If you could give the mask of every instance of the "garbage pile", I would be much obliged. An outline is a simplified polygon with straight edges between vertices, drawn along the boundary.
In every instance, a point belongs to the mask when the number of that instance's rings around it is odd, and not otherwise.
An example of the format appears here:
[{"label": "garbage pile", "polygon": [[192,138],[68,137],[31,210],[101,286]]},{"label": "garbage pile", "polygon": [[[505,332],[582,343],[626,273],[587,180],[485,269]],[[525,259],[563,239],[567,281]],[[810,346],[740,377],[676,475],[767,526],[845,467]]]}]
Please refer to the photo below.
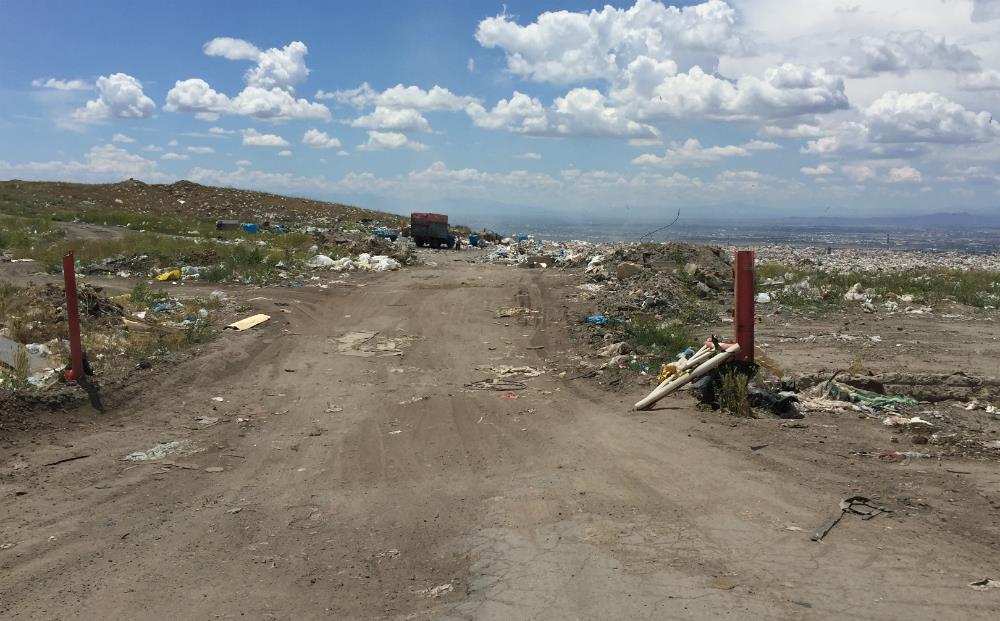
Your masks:
[{"label": "garbage pile", "polygon": [[624,317],[631,313],[642,312],[673,319],[688,314],[698,306],[727,300],[732,290],[732,274],[731,259],[720,248],[669,242],[661,244],[603,244],[597,248],[598,252],[588,257],[582,276],[583,282],[577,286],[577,298],[591,303],[592,316]]},{"label": "garbage pile", "polygon": [[630,311],[645,311],[664,313],[675,311],[691,297],[712,299],[727,295],[732,289],[732,275],[731,258],[721,248],[672,242],[660,243],[616,243],[594,244],[583,241],[556,242],[528,239],[521,241],[506,239],[479,258],[480,262],[513,265],[528,268],[570,268],[583,267],[582,282],[578,287],[580,298],[595,301],[594,315],[617,315]]},{"label": "garbage pile", "polygon": [[[131,293],[111,297],[100,287],[83,284],[77,288],[86,368],[96,369],[102,376],[107,376],[109,370],[130,368],[136,360],[173,351],[208,339],[212,317],[226,313],[226,295],[218,290],[203,299],[182,299],[140,284]],[[69,350],[65,293],[61,286],[46,284],[5,290],[1,300],[5,312],[0,317],[0,389],[48,388],[59,382],[70,357]]]},{"label": "garbage pile", "polygon": [[915,251],[905,251],[882,249],[832,248],[828,251],[826,247],[800,247],[784,245],[766,245],[755,248],[757,264],[775,263],[795,267],[804,267],[824,272],[851,273],[905,272],[911,270],[924,270],[936,268],[947,269],[1000,271],[1000,255],[995,254],[989,255],[965,254],[953,251],[939,252]]},{"label": "garbage pile", "polygon": [[558,242],[547,240],[537,240],[529,236],[505,237],[491,247],[481,239],[479,244],[489,248],[489,252],[479,257],[477,261],[497,264],[516,265],[528,268],[566,267],[582,265],[590,256],[595,254],[595,245],[589,242],[577,240]]},{"label": "garbage pile", "polygon": [[312,268],[324,268],[338,272],[360,271],[383,272],[396,270],[401,267],[401,263],[392,257],[381,255],[373,256],[367,253],[363,253],[353,260],[349,257],[342,257],[336,260],[326,255],[318,254],[310,258],[306,263]]},{"label": "garbage pile", "polygon": [[925,447],[934,447],[938,456],[957,455],[972,457],[1000,454],[1000,441],[995,439],[1000,430],[1000,408],[993,404],[1000,403],[1000,378],[970,376],[963,373],[943,374],[894,372],[890,373],[857,375],[836,373],[832,377],[809,373],[797,379],[803,395],[802,406],[807,412],[853,412],[880,422],[893,433],[891,442],[898,443],[903,440],[920,447],[920,451],[885,451],[870,455],[886,461],[893,461],[932,456]]}]

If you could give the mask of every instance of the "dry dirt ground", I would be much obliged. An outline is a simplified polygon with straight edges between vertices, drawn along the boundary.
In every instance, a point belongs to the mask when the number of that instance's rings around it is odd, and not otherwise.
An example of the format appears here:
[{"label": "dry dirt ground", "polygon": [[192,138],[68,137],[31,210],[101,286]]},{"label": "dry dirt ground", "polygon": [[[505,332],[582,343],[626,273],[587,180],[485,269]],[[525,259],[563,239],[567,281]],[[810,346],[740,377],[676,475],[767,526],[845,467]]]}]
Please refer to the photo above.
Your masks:
[{"label": "dry dirt ground", "polygon": [[[440,265],[357,279],[330,289],[263,289],[238,294],[274,319],[252,331],[224,334],[204,355],[144,379],[132,401],[103,414],[89,409],[43,415],[47,426],[0,439],[0,619],[804,619],[996,619],[1000,614],[1000,588],[973,590],[970,581],[1000,577],[1000,475],[995,462],[952,459],[887,463],[852,453],[890,448],[888,430],[853,414],[812,414],[792,428],[775,419],[743,420],[697,410],[689,395],[671,396],[650,413],[628,411],[642,391],[603,392],[587,380],[559,377],[574,349],[564,330],[581,312],[564,301],[570,279],[558,272],[450,262],[444,253]],[[805,366],[828,354],[850,360],[849,343],[811,347],[780,341],[781,323],[764,323],[762,336],[772,356]],[[856,493],[874,497],[895,511],[865,522],[849,515],[819,544],[808,536],[836,515],[840,498]],[[550,369],[517,392],[469,391],[464,385],[494,375],[484,366],[523,365]],[[984,319],[938,341],[962,339],[994,356],[978,374],[996,374],[996,330]],[[126,454],[177,441],[186,451],[149,462],[123,461]],[[966,364],[966,353],[912,353],[913,365]],[[541,311],[529,320],[497,319],[497,309],[521,305]],[[934,339],[914,324],[907,341]]]}]

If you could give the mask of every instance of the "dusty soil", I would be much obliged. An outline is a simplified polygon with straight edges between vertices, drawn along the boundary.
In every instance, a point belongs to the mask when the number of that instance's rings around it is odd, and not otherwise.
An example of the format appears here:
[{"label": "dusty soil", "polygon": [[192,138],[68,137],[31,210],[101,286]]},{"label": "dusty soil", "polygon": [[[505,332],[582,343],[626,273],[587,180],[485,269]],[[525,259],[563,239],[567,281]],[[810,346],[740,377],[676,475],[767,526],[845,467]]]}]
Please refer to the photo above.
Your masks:
[{"label": "dusty soil", "polygon": [[[689,395],[671,396],[651,412],[629,412],[645,387],[611,393],[584,379],[570,380],[576,346],[567,336],[566,323],[579,321],[582,310],[564,300],[576,281],[561,272],[451,262],[442,252],[437,264],[359,280],[335,289],[277,289],[234,292],[273,320],[252,331],[226,334],[198,357],[148,376],[132,388],[135,397],[101,415],[88,407],[48,417],[48,426],[5,436],[0,444],[0,617],[7,619],[695,619],[738,618],[991,619],[1000,614],[1000,589],[972,590],[969,582],[1000,576],[1000,474],[993,460],[952,458],[885,462],[859,454],[893,446],[888,429],[855,413],[811,413],[793,426],[772,418],[748,420],[697,410]],[[871,366],[962,369],[997,375],[995,325],[987,318],[946,324],[905,317],[901,333],[890,323],[878,326],[888,348]],[[759,337],[773,357],[802,368],[851,364],[861,341],[819,343],[780,339],[845,329],[828,319],[788,327],[765,318]],[[808,537],[837,514],[839,499],[858,493],[875,498],[894,511],[867,521],[849,515],[819,544]],[[547,370],[516,392],[468,390],[465,384],[493,376],[500,364]],[[124,461],[125,455],[175,441],[183,450],[154,461]],[[541,312],[526,318],[497,318],[497,309],[524,305]]]}]

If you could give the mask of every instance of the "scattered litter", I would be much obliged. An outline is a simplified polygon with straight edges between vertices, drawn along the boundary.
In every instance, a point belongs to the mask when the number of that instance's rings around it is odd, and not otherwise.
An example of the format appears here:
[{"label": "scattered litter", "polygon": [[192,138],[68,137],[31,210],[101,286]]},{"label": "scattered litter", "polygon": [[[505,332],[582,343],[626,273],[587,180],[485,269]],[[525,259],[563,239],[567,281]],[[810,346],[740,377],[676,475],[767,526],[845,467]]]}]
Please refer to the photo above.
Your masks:
[{"label": "scattered litter", "polygon": [[210,426],[218,423],[219,419],[218,417],[204,416],[196,416],[193,420],[204,426]]},{"label": "scattered litter", "polygon": [[606,316],[602,315],[592,315],[587,317],[586,322],[593,325],[597,325],[602,326],[607,324],[609,320]]},{"label": "scattered litter", "polygon": [[415,396],[407,400],[401,401],[400,400],[399,405],[405,405],[419,402],[430,398],[426,396]]},{"label": "scattered litter", "polygon": [[883,421],[883,425],[894,427],[902,427],[912,431],[932,431],[937,428],[934,424],[919,417],[908,418],[896,415],[889,415]]},{"label": "scattered litter", "polygon": [[138,462],[158,460],[169,455],[188,451],[190,444],[188,441],[172,441],[165,443],[160,443],[145,451],[136,451],[131,453],[124,457],[124,461]]},{"label": "scattered litter", "polygon": [[181,270],[177,269],[165,271],[154,278],[158,281],[180,281],[183,277]]},{"label": "scattered litter", "polygon": [[544,371],[528,366],[513,366],[501,365],[496,367],[487,367],[486,370],[492,371],[500,377],[511,376],[536,377],[544,374]]},{"label": "scattered litter", "polygon": [[860,283],[855,283],[843,296],[844,301],[866,301],[869,296],[864,291]]},{"label": "scattered litter", "polygon": [[402,432],[402,430],[395,430],[389,432],[389,435],[394,435],[401,434]]},{"label": "scattered litter", "polygon": [[985,591],[994,588],[1000,588],[1000,581],[989,579],[991,578],[984,578],[984,579],[972,582],[968,586],[974,590],[981,591]]},{"label": "scattered litter", "polygon": [[327,267],[331,266],[335,264],[335,260],[328,256],[320,254],[312,257],[307,261],[307,265],[314,267]]},{"label": "scattered litter", "polygon": [[256,314],[228,325],[223,329],[230,329],[238,331],[243,331],[254,327],[269,320],[271,316],[264,314]]},{"label": "scattered litter", "polygon": [[917,400],[906,396],[887,396],[840,384],[831,379],[817,387],[822,397],[828,396],[832,399],[864,404],[877,409],[887,409],[902,405],[917,405]]},{"label": "scattered litter", "polygon": [[850,513],[861,516],[863,520],[867,521],[883,513],[891,512],[891,510],[881,506],[875,505],[871,499],[861,496],[851,496],[840,501],[840,513],[824,528],[816,532],[811,538],[813,541],[820,542],[841,520],[846,514]]},{"label": "scattered litter", "polygon": [[225,401],[223,397],[222,397],[216,396],[218,397],[212,397],[212,401],[219,402],[223,402]]},{"label": "scattered litter", "polygon": [[508,317],[523,316],[535,314],[538,314],[540,311],[525,307],[512,307],[498,310],[497,315],[498,318]]},{"label": "scattered litter", "polygon": [[506,391],[523,390],[527,387],[525,383],[519,381],[499,379],[494,378],[492,379],[486,379],[473,382],[464,385],[464,387],[470,390],[479,390]]},{"label": "scattered litter", "polygon": [[324,413],[338,413],[343,411],[343,408],[335,405],[331,403],[328,403]]},{"label": "scattered litter", "polygon": [[447,583],[431,588],[417,591],[417,593],[432,598],[437,598],[453,591],[454,587],[452,583]]},{"label": "scattered litter", "polygon": [[237,508],[233,508],[226,511],[227,514],[236,514],[241,512],[242,511],[242,507],[235,507]]},{"label": "scattered litter", "polygon": [[210,473],[219,473],[224,471],[224,468],[215,466],[216,467],[208,467],[204,468],[204,471]]},{"label": "scattered litter", "polygon": [[929,454],[913,451],[907,451],[903,452],[891,451],[882,451],[875,456],[878,460],[894,462],[899,461],[905,461],[909,459],[913,459],[928,458],[933,457]]},{"label": "scattered litter", "polygon": [[42,464],[44,466],[52,466],[64,463],[81,459],[91,456],[87,454],[80,454],[78,455],[70,456],[52,461]]}]

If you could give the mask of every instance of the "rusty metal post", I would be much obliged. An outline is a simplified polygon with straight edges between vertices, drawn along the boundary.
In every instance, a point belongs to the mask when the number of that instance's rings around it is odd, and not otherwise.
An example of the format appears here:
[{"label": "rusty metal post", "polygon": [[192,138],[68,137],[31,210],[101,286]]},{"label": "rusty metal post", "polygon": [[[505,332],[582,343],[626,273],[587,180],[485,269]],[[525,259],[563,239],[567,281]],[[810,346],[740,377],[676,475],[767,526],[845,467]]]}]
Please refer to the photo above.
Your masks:
[{"label": "rusty metal post", "polygon": [[754,286],[754,253],[750,250],[738,250],[736,254],[734,266],[734,338],[740,346],[740,350],[736,355],[736,359],[752,363],[754,359],[755,297]]},{"label": "rusty metal post", "polygon": [[67,304],[67,314],[72,365],[70,369],[66,371],[65,376],[67,382],[79,381],[84,376],[83,357],[78,302],[73,252],[71,252],[63,256],[63,271]]}]

